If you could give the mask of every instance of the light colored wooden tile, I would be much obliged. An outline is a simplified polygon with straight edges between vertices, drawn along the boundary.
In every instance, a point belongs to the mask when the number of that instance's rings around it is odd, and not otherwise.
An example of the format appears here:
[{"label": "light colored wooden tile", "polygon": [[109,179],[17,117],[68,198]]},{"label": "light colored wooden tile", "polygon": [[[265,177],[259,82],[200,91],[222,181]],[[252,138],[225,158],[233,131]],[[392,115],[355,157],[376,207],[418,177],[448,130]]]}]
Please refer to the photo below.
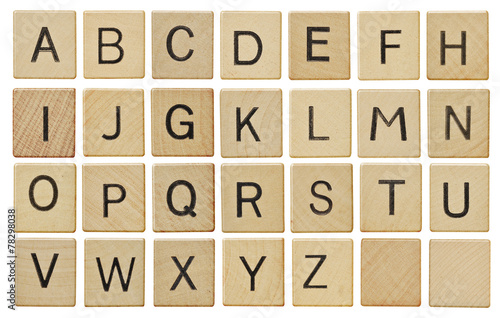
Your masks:
[{"label": "light colored wooden tile", "polygon": [[351,232],[353,227],[353,201],[352,164],[291,164],[291,231],[297,233],[306,232]]},{"label": "light colored wooden tile", "polygon": [[83,230],[90,232],[141,232],[145,230],[145,169],[144,164],[84,164],[82,169],[83,207]]},{"label": "light colored wooden tile", "polygon": [[16,306],[54,306],[58,307],[67,306],[75,306],[76,300],[76,240],[71,239],[18,238],[16,242],[16,274],[15,272],[16,302]]},{"label": "light colored wooden tile", "polygon": [[361,304],[364,306],[420,306],[421,302],[421,243],[419,239],[363,239],[361,245]]},{"label": "light colored wooden tile", "polygon": [[[461,12],[427,12],[427,78],[433,80],[486,80],[489,76],[489,46],[488,39],[489,35],[488,22],[488,11],[463,11]],[[461,49],[465,45],[465,50]]]},{"label": "light colored wooden tile", "polygon": [[420,164],[361,164],[360,197],[360,215],[361,231],[366,232],[418,232],[421,230],[422,212],[422,169]]},{"label": "light colored wooden tile", "polygon": [[13,12],[14,26],[13,38],[14,48],[13,56],[14,74],[14,78],[47,78],[72,79],[76,77],[76,12],[59,10],[55,11],[47,11],[43,10],[35,11],[26,11],[22,10]]},{"label": "light colored wooden tile", "polygon": [[16,157],[74,157],[75,153],[75,89],[60,89],[56,88],[46,89],[38,89],[31,88],[27,89],[14,89],[13,94],[13,155]]},{"label": "light colored wooden tile", "polygon": [[351,93],[350,89],[291,89],[290,94],[290,157],[349,157],[351,154]]},{"label": "light colored wooden tile", "polygon": [[428,129],[429,157],[434,158],[448,157],[453,158],[485,158],[489,157],[489,131],[490,93],[488,89],[469,90],[466,89],[462,90],[428,90]]},{"label": "light colored wooden tile", "polygon": [[353,306],[353,241],[350,239],[293,239],[293,306]]},{"label": "light colored wooden tile", "polygon": [[212,11],[152,11],[152,77],[156,79],[213,79],[213,51],[214,15]]},{"label": "light colored wooden tile", "polygon": [[223,304],[227,306],[284,306],[284,241],[281,237],[271,239],[223,239]]},{"label": "light colored wooden tile", "polygon": [[214,301],[215,249],[215,241],[212,239],[155,239],[154,246],[154,306],[214,306]]},{"label": "light colored wooden tile", "polygon": [[282,93],[281,89],[222,89],[220,95],[221,150],[221,155],[226,158],[235,157],[282,157]]},{"label": "light colored wooden tile", "polygon": [[490,273],[491,269],[490,260],[490,240],[430,240],[430,266],[429,270],[430,280],[429,305],[433,307],[490,307]]}]

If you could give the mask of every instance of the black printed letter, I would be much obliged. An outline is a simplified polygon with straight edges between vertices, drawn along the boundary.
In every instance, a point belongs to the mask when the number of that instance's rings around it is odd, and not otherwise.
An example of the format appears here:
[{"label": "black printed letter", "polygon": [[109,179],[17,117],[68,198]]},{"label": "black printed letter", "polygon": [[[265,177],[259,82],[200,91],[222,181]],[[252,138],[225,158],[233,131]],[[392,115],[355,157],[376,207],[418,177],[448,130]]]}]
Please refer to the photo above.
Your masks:
[{"label": "black printed letter", "polygon": [[330,27],[307,27],[307,61],[323,61],[328,62],[329,60],[329,56],[313,56],[312,51],[312,45],[315,44],[319,44],[324,45],[328,44],[328,40],[313,40],[312,37],[313,32],[330,32]]},{"label": "black printed letter", "polygon": [[328,197],[324,195],[318,194],[316,191],[316,187],[320,184],[325,185],[328,191],[331,191],[332,189],[331,185],[328,182],[321,180],[314,182],[311,187],[311,192],[314,197],[325,200],[328,204],[328,208],[323,211],[317,210],[311,202],[310,207],[310,208],[314,214],[319,215],[326,215],[331,212],[333,205],[333,204],[332,200]]},{"label": "black printed letter", "polygon": [[[257,199],[258,201],[262,195],[262,189],[260,185],[256,183],[252,182],[237,182],[237,217],[240,218],[242,217],[242,204],[245,202],[250,202],[257,216],[257,217],[261,217],[261,214],[258,207],[256,203]],[[256,194],[254,197],[250,198],[243,198],[242,195],[242,188],[245,187],[254,187],[256,190]]]},{"label": "black printed letter", "polygon": [[328,255],[305,255],[305,258],[319,258],[318,262],[309,276],[304,283],[303,286],[304,289],[326,289],[328,285],[310,285],[311,282],[314,277],[326,259]]},{"label": "black printed letter", "polygon": [[174,132],[172,128],[172,117],[175,110],[180,109],[184,110],[188,115],[193,115],[193,112],[191,108],[183,104],[176,104],[168,110],[166,117],[166,128],[168,133],[175,139],[181,140],[184,139],[194,139],[194,123],[189,121],[181,121],[180,124],[182,126],[187,126],[188,128],[187,132],[181,135]]},{"label": "black printed letter", "polygon": [[[103,217],[108,217],[108,204],[111,203],[119,203],[123,201],[125,199],[126,195],[126,191],[124,187],[122,185],[118,184],[104,184],[103,187],[103,197],[104,195],[103,204]],[[117,188],[120,190],[121,194],[119,198],[117,199],[109,199],[108,196],[108,189],[111,188]]]},{"label": "black printed letter", "polygon": [[[40,175],[36,177],[35,177],[32,181],[29,188],[29,199],[32,206],[36,209],[40,211],[48,211],[52,209],[56,204],[58,199],[58,189],[57,185],[55,181],[52,177],[45,175]],[[38,205],[35,199],[34,194],[34,190],[37,183],[42,180],[45,180],[49,182],[52,187],[53,191],[53,195],[52,200],[48,205],[44,206],[42,206]]]},{"label": "black printed letter", "polygon": [[465,183],[464,184],[464,208],[462,212],[460,213],[454,213],[449,210],[449,198],[448,183],[444,183],[443,186],[443,198],[444,210],[446,214],[450,217],[455,218],[461,218],[467,215],[467,214],[469,210],[469,183],[467,182]]},{"label": "black printed letter", "polygon": [[389,48],[400,48],[400,44],[386,44],[386,34],[401,34],[401,30],[381,30],[381,64],[386,64],[386,49]]},{"label": "black printed letter", "polygon": [[[256,63],[260,58],[262,54],[263,48],[262,42],[259,36],[255,33],[251,31],[234,31],[234,65],[252,65]],[[255,40],[257,44],[258,48],[257,52],[255,56],[252,60],[240,60],[239,57],[239,36],[242,36],[240,35],[250,36],[255,39]]]},{"label": "black printed letter", "polygon": [[[52,55],[55,62],[60,62],[60,61],[50,34],[47,27],[42,27],[36,46],[31,60],[32,63],[36,62],[40,51],[47,52],[52,52]],[[42,47],[44,37],[48,38],[47,39],[48,47]]]},{"label": "black printed letter", "polygon": [[388,121],[381,111],[378,107],[374,107],[372,115],[372,122],[370,140],[372,141],[376,140],[377,124],[378,115],[383,121],[387,127],[390,127],[398,116],[400,121],[401,141],[407,141],[404,109],[403,107],[399,107],[391,119]]},{"label": "black printed letter", "polygon": [[389,186],[389,215],[394,215],[395,207],[395,185],[400,184],[405,184],[405,180],[379,180],[379,184],[388,184]]},{"label": "black printed letter", "polygon": [[[166,199],[167,197],[167,203],[168,207],[173,214],[178,216],[182,216],[189,215],[195,218],[196,214],[194,210],[196,203],[196,193],[194,188],[192,184],[187,181],[183,180],[177,180],[170,185],[168,189]],[[178,210],[174,207],[172,199],[173,193],[176,187],[181,185],[184,186],[189,190],[191,198],[189,206],[186,204],[182,210]]]},{"label": "black printed letter", "polygon": [[262,256],[259,261],[254,270],[251,269],[246,260],[244,256],[240,256],[240,259],[243,263],[245,267],[251,278],[251,282],[250,291],[255,291],[255,277],[256,275],[263,263],[266,258],[266,256]]},{"label": "black printed letter", "polygon": [[185,26],[175,26],[169,33],[166,40],[166,45],[168,53],[173,59],[180,62],[188,60],[192,55],[194,51],[191,48],[185,56],[181,57],[180,57],[173,52],[172,43],[172,39],[175,33],[179,30],[184,30],[188,34],[191,39],[194,35],[190,28],[189,28]]},{"label": "black printed letter", "polygon": [[[120,30],[116,28],[98,28],[98,64],[115,64],[120,62],[123,58],[124,54],[124,50],[119,44],[122,39],[122,34]],[[118,49],[119,53],[119,57],[113,60],[104,60],[102,56],[102,47],[114,47]],[[117,41],[110,43],[103,43],[103,32],[115,32],[117,35]]]}]

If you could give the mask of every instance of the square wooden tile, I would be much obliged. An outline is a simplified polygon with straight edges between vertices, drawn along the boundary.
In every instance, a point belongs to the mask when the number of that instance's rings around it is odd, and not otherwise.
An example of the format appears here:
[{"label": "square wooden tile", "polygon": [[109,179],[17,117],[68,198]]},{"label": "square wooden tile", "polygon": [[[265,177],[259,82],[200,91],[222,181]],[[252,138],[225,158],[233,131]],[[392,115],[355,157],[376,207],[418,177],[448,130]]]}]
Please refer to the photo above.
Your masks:
[{"label": "square wooden tile", "polygon": [[18,238],[16,242],[16,270],[15,274],[16,302],[16,306],[54,306],[58,307],[67,306],[75,306],[76,300],[76,240],[72,239],[52,239],[30,238]]},{"label": "square wooden tile", "polygon": [[489,157],[489,130],[490,94],[489,90],[485,89],[471,90],[466,89],[462,90],[428,90],[428,129],[429,157],[434,158],[485,158]]},{"label": "square wooden tile", "polygon": [[309,232],[351,232],[353,228],[353,189],[352,164],[291,164],[291,230],[296,233]]},{"label": "square wooden tile", "polygon": [[152,11],[152,77],[156,79],[213,79],[213,51],[214,15],[212,11]]},{"label": "square wooden tile", "polygon": [[223,239],[223,304],[227,306],[284,306],[284,241],[281,237],[271,239]]},{"label": "square wooden tile", "polygon": [[488,22],[488,11],[462,11],[460,12],[427,12],[427,78],[433,80],[487,80],[489,76],[489,46],[488,39],[489,35]]},{"label": "square wooden tile", "polygon": [[99,307],[144,306],[145,239],[85,239],[85,307]]},{"label": "square wooden tile", "polygon": [[76,66],[76,12],[59,10],[55,11],[35,10],[31,11],[19,10],[13,13],[14,26],[13,39],[14,53],[13,51],[14,78],[48,78],[71,79],[75,78],[77,73]]},{"label": "square wooden tile", "polygon": [[281,78],[281,12],[277,11],[222,11],[220,17],[220,32],[221,41],[220,45],[221,67],[220,75],[222,79],[277,79]]},{"label": "square wooden tile", "polygon": [[235,157],[282,157],[282,93],[281,89],[222,89],[220,93],[221,156],[226,158]]},{"label": "square wooden tile", "polygon": [[214,306],[214,301],[215,251],[215,241],[212,239],[155,239],[154,246],[154,306]]},{"label": "square wooden tile", "polygon": [[83,164],[82,174],[83,202],[83,230],[90,232],[143,232],[145,229],[145,168],[144,164]]},{"label": "square wooden tile", "polygon": [[420,306],[421,302],[421,243],[419,239],[363,239],[361,245],[361,304],[364,306]]},{"label": "square wooden tile", "polygon": [[490,260],[490,240],[430,240],[430,265],[429,272],[430,278],[429,305],[433,307],[490,307],[490,273],[491,269]]},{"label": "square wooden tile", "polygon": [[293,239],[293,306],[353,306],[353,241],[350,239]]},{"label": "square wooden tile", "polygon": [[209,88],[205,89],[179,89],[153,88],[151,92],[152,136],[152,156],[214,156],[214,96],[213,89]]},{"label": "square wooden tile", "polygon": [[420,94],[419,90],[358,90],[358,156],[363,158],[376,157],[420,157]]},{"label": "square wooden tile", "polygon": [[214,164],[209,163],[205,164],[157,164],[153,165],[153,230],[156,232],[196,232],[213,231],[215,227],[214,178]]},{"label": "square wooden tile", "polygon": [[16,220],[15,229],[17,233],[30,232],[74,232],[76,229],[76,168],[75,164],[16,164],[14,167],[14,205],[16,213]]},{"label": "square wooden tile", "polygon": [[295,158],[304,157],[349,157],[351,153],[351,89],[292,89],[290,92],[290,117],[289,121],[290,125],[290,156]]},{"label": "square wooden tile", "polygon": [[84,78],[143,78],[145,73],[145,15],[144,11],[84,11]]},{"label": "square wooden tile", "polygon": [[486,164],[432,164],[430,167],[430,225],[431,231],[442,232],[487,232],[489,229],[489,166]]},{"label": "square wooden tile", "polygon": [[420,232],[422,225],[422,169],[420,164],[361,164],[360,173],[360,217],[361,231],[366,232]]},{"label": "square wooden tile", "polygon": [[75,153],[75,89],[60,89],[56,88],[46,89],[39,89],[30,88],[26,89],[13,89],[13,155],[16,157],[74,157]]},{"label": "square wooden tile", "polygon": [[85,156],[144,156],[144,91],[141,89],[85,89],[83,92],[83,148]]},{"label": "square wooden tile", "polygon": [[418,80],[420,68],[420,40],[419,36],[420,26],[420,15],[418,11],[364,11],[358,13],[358,76],[360,80]]},{"label": "square wooden tile", "polygon": [[350,17],[349,12],[298,12],[289,12],[289,49],[289,78],[293,80],[325,80],[346,79],[350,79]]}]

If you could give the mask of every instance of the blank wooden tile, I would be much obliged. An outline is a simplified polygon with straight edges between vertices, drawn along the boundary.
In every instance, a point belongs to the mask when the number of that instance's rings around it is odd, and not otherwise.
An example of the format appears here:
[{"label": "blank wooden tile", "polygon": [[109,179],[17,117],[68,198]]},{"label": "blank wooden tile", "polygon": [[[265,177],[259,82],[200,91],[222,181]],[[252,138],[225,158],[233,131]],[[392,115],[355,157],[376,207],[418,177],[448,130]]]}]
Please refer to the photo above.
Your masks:
[{"label": "blank wooden tile", "polygon": [[349,157],[351,154],[351,93],[350,89],[292,89],[290,92],[290,157]]},{"label": "blank wooden tile", "polygon": [[91,232],[141,232],[145,230],[145,169],[144,164],[84,164],[82,169],[83,207],[83,230]]},{"label": "blank wooden tile", "polygon": [[84,11],[84,78],[143,78],[145,73],[145,16],[144,11]]},{"label": "blank wooden tile", "polygon": [[353,306],[353,241],[350,239],[293,239],[293,306]]},{"label": "blank wooden tile", "polygon": [[419,35],[420,25],[420,15],[418,11],[365,11],[358,13],[358,75],[360,80],[418,80],[420,67],[419,61],[420,57],[419,47],[420,41]]},{"label": "blank wooden tile", "polygon": [[299,12],[289,12],[289,77],[293,80],[325,80],[346,79],[350,79],[350,19],[349,12]]},{"label": "blank wooden tile", "polygon": [[69,306],[75,306],[76,300],[76,240],[71,239],[18,238],[16,242],[16,274],[15,272],[16,302],[16,306],[54,306],[58,307]]},{"label": "blank wooden tile", "polygon": [[462,11],[460,12],[427,12],[427,78],[433,80],[486,80],[489,76],[489,46],[488,39],[489,35],[488,24],[488,11]]},{"label": "blank wooden tile", "polygon": [[489,157],[489,125],[490,93],[488,89],[466,90],[428,90],[428,105],[429,157],[434,158],[485,158]]},{"label": "blank wooden tile", "polygon": [[282,91],[279,89],[222,89],[220,95],[221,155],[226,158],[235,157],[282,157]]},{"label": "blank wooden tile", "polygon": [[214,165],[210,163],[205,164],[157,164],[153,165],[153,230],[157,232],[190,232],[213,231],[215,227],[214,178]]},{"label": "blank wooden tile", "polygon": [[153,88],[151,92],[152,134],[152,152],[153,156],[213,156],[214,152],[214,97],[213,89],[199,89],[195,88],[191,89],[179,89]]},{"label": "blank wooden tile", "polygon": [[360,191],[360,217],[361,231],[366,232],[417,232],[421,230],[422,210],[422,173],[420,164],[362,164],[360,170],[361,170]]},{"label": "blank wooden tile", "polygon": [[432,231],[443,232],[451,232],[455,231],[464,232],[487,232],[489,229],[489,166],[486,164],[432,164],[430,167],[430,227]]},{"label": "blank wooden tile", "polygon": [[421,302],[421,243],[419,239],[363,239],[361,245],[361,304],[364,306],[420,306]]},{"label": "blank wooden tile", "polygon": [[213,50],[214,14],[210,11],[152,11],[152,76],[156,79],[209,79],[213,78]]},{"label": "blank wooden tile", "polygon": [[223,304],[227,306],[284,306],[284,241],[281,237],[271,239],[223,239]]},{"label": "blank wooden tile", "polygon": [[83,114],[84,118],[83,129],[83,147],[85,156],[144,156],[144,91],[141,89],[85,89],[83,93]]},{"label": "blank wooden tile", "polygon": [[47,78],[72,79],[76,77],[76,12],[59,10],[55,11],[47,11],[43,10],[35,11],[23,11],[14,11],[13,17],[14,21],[13,43],[14,51],[13,55],[14,59],[13,63],[14,67],[14,78]]},{"label": "blank wooden tile", "polygon": [[352,164],[291,164],[291,230],[296,233],[307,232],[351,232],[353,227],[353,201]]},{"label": "blank wooden tile", "polygon": [[154,306],[214,306],[214,301],[215,249],[215,241],[212,239],[156,239],[154,243]]},{"label": "blank wooden tile", "polygon": [[85,306],[90,307],[99,307],[144,306],[145,239],[85,239]]},{"label": "blank wooden tile", "polygon": [[420,94],[419,90],[358,90],[358,155],[363,158],[374,157],[420,157]]},{"label": "blank wooden tile", "polygon": [[74,232],[76,229],[76,166],[73,164],[16,164],[14,168],[14,205],[16,212],[16,232],[20,233],[27,232]]},{"label": "blank wooden tile", "polygon": [[430,281],[429,304],[433,307],[490,307],[490,273],[491,269],[490,262],[490,240],[430,240],[430,270],[429,268]]},{"label": "blank wooden tile", "polygon": [[46,89],[38,89],[31,88],[27,89],[14,89],[13,94],[13,155],[16,157],[74,157],[75,151],[75,89],[60,89],[56,88]]},{"label": "blank wooden tile", "polygon": [[220,17],[221,41],[220,45],[221,53],[221,79],[279,79],[281,76],[281,12],[277,11],[222,11]]}]

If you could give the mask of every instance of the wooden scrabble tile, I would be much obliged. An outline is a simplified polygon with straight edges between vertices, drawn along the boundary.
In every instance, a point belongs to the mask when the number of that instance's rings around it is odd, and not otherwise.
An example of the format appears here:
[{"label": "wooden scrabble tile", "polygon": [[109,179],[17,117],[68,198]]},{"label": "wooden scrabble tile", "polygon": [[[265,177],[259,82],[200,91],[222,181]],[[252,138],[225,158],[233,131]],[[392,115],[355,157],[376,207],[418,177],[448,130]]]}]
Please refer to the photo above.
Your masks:
[{"label": "wooden scrabble tile", "polygon": [[154,306],[214,306],[214,301],[215,249],[215,241],[212,239],[155,239],[154,246]]},{"label": "wooden scrabble tile", "polygon": [[16,213],[16,220],[15,229],[17,233],[30,232],[74,232],[76,229],[76,168],[75,164],[16,164],[14,168],[14,205]]},{"label": "wooden scrabble tile", "polygon": [[84,164],[82,169],[83,207],[83,230],[91,232],[141,232],[145,230],[145,169],[144,164]]},{"label": "wooden scrabble tile", "polygon": [[144,91],[141,89],[85,89],[83,93],[83,115],[84,119],[83,130],[83,148],[85,156],[144,156]]},{"label": "wooden scrabble tile", "polygon": [[205,164],[157,164],[153,165],[153,230],[157,232],[190,232],[213,231],[215,227],[214,178],[214,165],[210,163]]},{"label": "wooden scrabble tile", "polygon": [[152,77],[156,79],[213,79],[213,51],[214,15],[212,11],[152,11]]},{"label": "wooden scrabble tile", "polygon": [[293,306],[353,306],[353,241],[350,239],[293,239]]},{"label": "wooden scrabble tile", "polygon": [[358,75],[360,80],[419,80],[420,62],[420,40],[419,36],[420,26],[420,15],[418,11],[367,11],[358,13]]},{"label": "wooden scrabble tile", "polygon": [[281,237],[271,239],[223,239],[223,304],[227,306],[284,306],[284,241]]},{"label": "wooden scrabble tile", "polygon": [[143,78],[145,73],[145,15],[144,11],[84,11],[84,78]]},{"label": "wooden scrabble tile", "polygon": [[85,306],[90,307],[97,307],[144,306],[144,295],[145,243],[145,239],[85,239]]},{"label": "wooden scrabble tile", "polygon": [[431,231],[444,232],[452,231],[469,232],[487,232],[489,229],[489,166],[486,164],[432,164],[430,167],[430,225]]},{"label": "wooden scrabble tile", "polygon": [[281,12],[277,11],[222,11],[220,17],[221,41],[220,45],[221,51],[221,79],[279,79],[281,76]]},{"label": "wooden scrabble tile", "polygon": [[222,89],[220,95],[221,151],[222,157],[282,157],[282,91],[279,89]]},{"label": "wooden scrabble tile", "polygon": [[488,39],[489,35],[488,24],[488,11],[463,11],[461,12],[427,12],[427,78],[433,80],[486,80],[489,76],[489,46]]},{"label": "wooden scrabble tile", "polygon": [[490,240],[435,240],[430,240],[430,267],[429,271],[430,279],[429,305],[433,307],[490,307],[490,273],[491,269],[490,260]]},{"label": "wooden scrabble tile", "polygon": [[75,306],[76,300],[76,240],[72,239],[52,239],[30,238],[18,238],[16,242],[16,257],[15,286],[16,297],[15,301],[17,306]]},{"label": "wooden scrabble tile", "polygon": [[358,155],[363,158],[374,157],[420,157],[420,94],[419,90],[358,90]]},{"label": "wooden scrabble tile", "polygon": [[289,12],[289,78],[293,80],[325,80],[346,79],[350,79],[350,19],[349,12]]},{"label": "wooden scrabble tile", "polygon": [[291,89],[290,94],[290,157],[349,157],[351,154],[351,93],[350,89]]},{"label": "wooden scrabble tile", "polygon": [[351,232],[353,228],[353,195],[352,164],[291,164],[291,230],[296,233],[307,232]]},{"label": "wooden scrabble tile", "polygon": [[152,152],[153,156],[213,156],[214,152],[214,98],[213,89],[209,88],[205,89],[179,89],[153,88],[151,92],[152,134]]},{"label": "wooden scrabble tile", "polygon": [[46,89],[14,89],[13,94],[13,155],[16,157],[74,157],[75,151],[75,89],[60,89],[56,88]]},{"label": "wooden scrabble tile", "polygon": [[14,30],[13,34],[14,52],[13,51],[14,78],[47,78],[72,79],[76,77],[76,12],[59,10],[55,11],[47,11],[43,10],[35,11],[23,11],[14,11],[13,17],[14,21]]},{"label": "wooden scrabble tile", "polygon": [[363,239],[361,245],[361,304],[364,306],[420,306],[421,302],[421,243],[419,239]]},{"label": "wooden scrabble tile", "polygon": [[284,232],[284,169],[283,164],[223,164],[221,168],[222,226],[222,232]]},{"label": "wooden scrabble tile", "polygon": [[422,212],[422,173],[420,164],[361,164],[360,197],[360,217],[361,231],[366,232],[418,232],[421,230]]},{"label": "wooden scrabble tile", "polygon": [[466,89],[462,90],[428,90],[428,107],[429,157],[434,158],[446,157],[457,158],[485,158],[489,157],[489,122],[490,92],[486,89],[468,90]]}]

